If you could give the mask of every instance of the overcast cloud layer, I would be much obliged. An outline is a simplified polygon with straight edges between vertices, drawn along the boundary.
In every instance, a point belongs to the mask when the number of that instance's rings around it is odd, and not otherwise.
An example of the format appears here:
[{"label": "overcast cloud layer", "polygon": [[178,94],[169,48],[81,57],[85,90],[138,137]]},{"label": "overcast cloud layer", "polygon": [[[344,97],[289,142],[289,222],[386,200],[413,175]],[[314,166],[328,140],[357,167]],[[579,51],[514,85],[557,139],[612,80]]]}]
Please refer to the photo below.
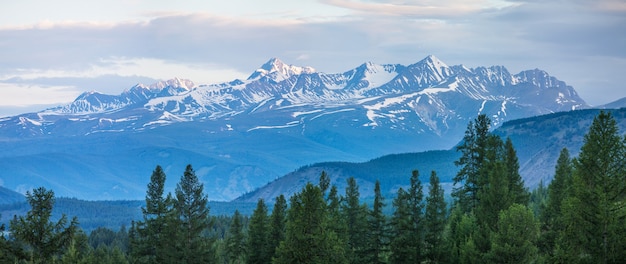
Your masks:
[{"label": "overcast cloud layer", "polygon": [[604,104],[626,96],[624,81],[626,74],[626,0],[513,1],[465,0],[414,1],[350,0],[291,1],[285,0],[185,1],[185,6],[175,5],[173,1],[15,1],[0,7],[0,117],[35,106],[68,102],[83,91],[95,90],[117,94],[137,83],[177,77],[190,79],[197,83],[216,83],[246,77],[271,57],[277,57],[290,64],[313,67],[322,72],[342,72],[353,68],[364,62],[412,64],[431,54],[450,65],[463,64],[469,67],[503,65],[513,73],[528,69],[539,68],[572,85],[590,105]]}]

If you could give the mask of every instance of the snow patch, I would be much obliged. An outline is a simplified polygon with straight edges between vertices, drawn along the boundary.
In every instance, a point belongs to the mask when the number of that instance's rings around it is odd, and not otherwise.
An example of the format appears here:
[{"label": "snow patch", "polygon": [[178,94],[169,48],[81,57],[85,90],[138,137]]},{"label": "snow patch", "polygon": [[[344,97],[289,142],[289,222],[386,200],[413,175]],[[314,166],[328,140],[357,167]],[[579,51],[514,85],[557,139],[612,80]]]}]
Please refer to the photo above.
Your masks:
[{"label": "snow patch", "polygon": [[317,110],[308,111],[300,112],[296,112],[292,113],[291,117],[297,118],[298,116],[311,114],[320,112],[322,111],[321,109],[317,109]]}]

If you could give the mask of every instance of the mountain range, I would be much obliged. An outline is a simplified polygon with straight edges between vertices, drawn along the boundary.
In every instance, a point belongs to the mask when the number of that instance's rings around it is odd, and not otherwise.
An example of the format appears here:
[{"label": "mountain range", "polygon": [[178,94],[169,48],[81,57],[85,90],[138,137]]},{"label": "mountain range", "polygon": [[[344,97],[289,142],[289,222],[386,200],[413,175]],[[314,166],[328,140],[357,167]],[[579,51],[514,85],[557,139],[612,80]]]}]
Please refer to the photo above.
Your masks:
[{"label": "mountain range", "polygon": [[510,120],[589,107],[570,85],[538,69],[512,74],[503,66],[468,68],[462,65],[449,66],[432,55],[410,65],[365,63],[343,73],[322,73],[312,68],[289,65],[275,58],[264,64],[246,79],[217,84],[197,85],[191,81],[178,78],[149,85],[138,84],[117,95],[108,95],[93,91],[81,94],[72,103],[40,111],[0,119],[0,147],[4,150],[0,155],[0,182],[7,188],[21,192],[42,185],[54,189],[57,195],[85,199],[142,199],[152,171],[157,164],[163,166],[168,177],[166,188],[172,191],[186,164],[193,164],[211,200],[230,200],[256,189],[304,165],[327,161],[361,162],[389,154],[452,148],[461,139],[468,122],[480,114],[488,114],[496,128]]}]

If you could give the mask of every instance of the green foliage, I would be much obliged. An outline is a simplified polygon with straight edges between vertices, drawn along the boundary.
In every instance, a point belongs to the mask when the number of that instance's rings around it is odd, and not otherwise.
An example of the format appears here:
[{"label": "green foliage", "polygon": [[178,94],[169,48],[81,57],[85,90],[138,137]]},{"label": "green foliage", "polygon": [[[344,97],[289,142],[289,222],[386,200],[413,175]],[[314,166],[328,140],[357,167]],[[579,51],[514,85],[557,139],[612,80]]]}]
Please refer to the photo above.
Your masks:
[{"label": "green foliage", "polygon": [[263,199],[259,199],[257,206],[250,219],[248,234],[248,241],[247,248],[248,250],[247,263],[267,263],[271,262],[273,250],[270,249],[269,236],[270,227],[267,212],[267,208]]},{"label": "green foliage", "polygon": [[281,241],[285,239],[286,228],[287,214],[287,203],[285,198],[282,194],[276,198],[276,200],[272,212],[270,216],[270,223],[268,247],[269,250],[268,255],[275,256],[275,252]]},{"label": "green foliage", "polygon": [[393,203],[395,210],[391,220],[392,232],[390,261],[393,263],[418,263],[422,261],[424,254],[423,242],[424,238],[423,193],[418,171],[414,170],[410,179],[410,185],[409,190],[405,192],[401,187]]},{"label": "green foliage", "polygon": [[425,260],[432,263],[441,263],[445,258],[446,250],[444,244],[444,231],[447,219],[447,206],[444,197],[444,191],[441,186],[439,180],[435,171],[432,171],[430,176],[428,197],[426,199],[426,203],[424,216],[425,236],[424,234]]},{"label": "green foliage", "polygon": [[541,212],[541,228],[542,232],[539,242],[541,252],[548,258],[553,258],[555,251],[557,236],[565,230],[565,228],[562,215],[563,215],[562,206],[565,200],[569,195],[569,191],[572,184],[572,179],[573,167],[568,150],[564,147],[561,151],[555,167],[555,175],[547,190],[548,196],[545,206]]},{"label": "green foliage", "polygon": [[241,214],[236,210],[229,230],[229,234],[226,240],[226,250],[227,258],[229,263],[245,263],[246,258],[246,237],[243,228],[242,218]]},{"label": "green foliage", "polygon": [[24,218],[15,216],[10,225],[10,230],[12,238],[19,244],[23,244],[23,248],[30,256],[32,263],[48,263],[61,253],[63,249],[69,245],[75,233],[77,232],[78,220],[74,217],[69,224],[65,215],[55,223],[50,221],[54,204],[54,192],[41,187],[26,193],[26,198],[31,206],[31,209]]},{"label": "green foliage", "polygon": [[384,199],[380,190],[380,182],[376,180],[375,187],[375,195],[373,207],[369,214],[368,220],[369,228],[367,233],[368,237],[368,242],[364,251],[365,258],[368,263],[384,263],[385,259],[388,241],[387,234],[387,227],[386,218],[382,211],[384,206]]},{"label": "green foliage", "polygon": [[510,194],[511,200],[510,198],[511,203],[515,203],[523,205],[528,205],[530,197],[530,194],[528,190],[524,185],[524,182],[519,172],[520,167],[519,162],[516,151],[510,138],[507,138],[504,145],[504,160],[506,167],[506,174],[508,178],[508,187]]},{"label": "green foliage", "polygon": [[173,206],[173,198],[169,195],[164,197],[164,189],[166,176],[161,167],[157,165],[151,176],[151,179],[147,187],[145,203],[145,207],[142,206],[143,220],[136,223],[135,227],[136,236],[133,236],[133,248],[132,253],[142,262],[152,262],[163,263],[167,261],[171,252],[175,250],[170,239],[176,236],[172,226],[176,224]]},{"label": "green foliage", "polygon": [[562,233],[562,238],[566,252],[579,252],[575,261],[587,261],[592,260],[602,263],[617,263],[626,259],[626,246],[622,235],[626,233],[626,139],[620,136],[616,122],[610,113],[601,112],[594,120],[585,139],[578,158],[574,163],[571,191],[561,207],[565,227]]},{"label": "green foliage", "polygon": [[454,189],[452,196],[456,198],[458,204],[463,212],[467,213],[473,210],[478,204],[479,199],[478,194],[480,187],[485,180],[481,176],[481,170],[483,167],[483,163],[486,157],[487,144],[489,135],[490,119],[483,114],[477,117],[474,122],[470,121],[461,144],[456,148],[458,152],[461,152],[461,157],[454,163],[461,168],[453,179],[455,185],[461,183],[463,185]]},{"label": "green foliage", "polygon": [[342,242],[337,236],[329,227],[328,218],[326,212],[324,199],[320,188],[309,183],[303,188],[302,192],[291,197],[291,206],[288,212],[288,219],[285,240],[281,242],[278,248],[273,263],[347,263],[347,260]]},{"label": "green foliage", "polygon": [[513,204],[507,209],[500,212],[498,220],[497,227],[492,236],[492,245],[488,257],[494,263],[531,263],[537,259],[537,254],[538,250],[536,244],[539,234],[539,227],[538,223],[530,209],[523,205],[517,204]]},{"label": "green foliage", "polygon": [[202,235],[210,228],[209,208],[207,204],[207,196],[203,192],[203,185],[199,180],[194,171],[191,165],[188,165],[175,190],[176,200],[174,204],[174,210],[178,216],[171,225],[177,226],[177,240],[180,244],[177,249],[174,259],[182,263],[204,263],[214,261],[215,255],[212,249],[212,239]]},{"label": "green foliage", "polygon": [[348,252],[347,251],[351,263],[363,263],[364,259],[363,251],[365,250],[367,242],[366,236],[367,228],[367,209],[366,205],[360,203],[360,195],[358,185],[353,177],[347,178],[347,186],[345,192],[345,203],[341,206],[341,211],[345,220],[347,240]]}]

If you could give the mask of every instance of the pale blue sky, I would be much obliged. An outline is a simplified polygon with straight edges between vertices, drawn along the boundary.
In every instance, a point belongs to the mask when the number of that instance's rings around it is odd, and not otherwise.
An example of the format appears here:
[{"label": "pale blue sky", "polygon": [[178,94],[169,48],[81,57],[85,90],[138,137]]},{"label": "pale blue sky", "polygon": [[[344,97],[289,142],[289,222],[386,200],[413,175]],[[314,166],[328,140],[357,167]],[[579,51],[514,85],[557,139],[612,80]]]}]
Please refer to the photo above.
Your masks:
[{"label": "pale blue sky", "polygon": [[626,96],[623,78],[626,74],[626,0],[528,1],[450,0],[389,0],[297,0],[161,1],[135,0],[82,1],[74,0],[40,1],[25,0],[21,1],[6,1],[0,5],[0,116],[41,109],[46,106],[72,101],[80,92],[92,90],[117,94],[139,82],[178,77],[190,79],[199,84],[214,83],[246,77],[271,57],[277,57],[290,64],[312,67],[324,72],[343,72],[364,62],[412,64],[432,53],[449,65],[463,64],[469,67],[503,65],[513,73],[528,69],[540,68],[571,85],[592,105],[600,105]]}]

